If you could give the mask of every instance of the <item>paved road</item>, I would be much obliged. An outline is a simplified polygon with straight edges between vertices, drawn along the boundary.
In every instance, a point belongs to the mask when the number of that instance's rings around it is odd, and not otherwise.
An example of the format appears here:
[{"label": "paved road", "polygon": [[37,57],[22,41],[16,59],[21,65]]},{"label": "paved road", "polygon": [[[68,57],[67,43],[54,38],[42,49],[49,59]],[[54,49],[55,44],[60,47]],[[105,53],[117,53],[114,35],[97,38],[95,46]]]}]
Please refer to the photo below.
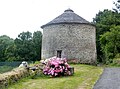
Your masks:
[{"label": "paved road", "polygon": [[105,68],[103,73],[100,78],[95,85],[93,89],[120,89],[120,68]]}]

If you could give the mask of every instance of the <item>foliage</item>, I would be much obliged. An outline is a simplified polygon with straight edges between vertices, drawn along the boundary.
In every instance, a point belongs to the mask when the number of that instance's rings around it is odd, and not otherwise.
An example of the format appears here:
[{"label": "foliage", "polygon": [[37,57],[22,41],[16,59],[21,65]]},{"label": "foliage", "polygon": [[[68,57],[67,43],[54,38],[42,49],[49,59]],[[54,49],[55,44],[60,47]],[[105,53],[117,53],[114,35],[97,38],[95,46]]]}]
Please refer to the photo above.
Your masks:
[{"label": "foliage", "polygon": [[23,79],[23,81],[18,82],[20,83],[13,84],[9,87],[7,88],[10,89],[92,89],[96,81],[97,81],[103,70],[103,68],[94,66],[86,65],[76,64],[78,65],[69,65],[72,66],[75,68],[75,74],[73,76],[61,77],[55,78],[51,78],[47,76],[42,75],[40,76],[36,79]]},{"label": "foliage", "polygon": [[41,42],[42,38],[42,33],[39,31],[34,32],[32,37],[32,33],[28,31],[27,32],[23,32],[19,34],[17,38],[14,40],[7,36],[6,35],[0,36],[0,61],[33,61],[40,60],[41,58],[41,48],[42,40]]},{"label": "foliage", "polygon": [[120,58],[114,58],[112,63],[108,64],[107,67],[120,67]]},{"label": "foliage", "polygon": [[40,60],[41,58],[41,53],[42,41],[42,33],[39,31],[37,31],[33,33],[33,41],[34,45],[33,46],[36,51],[36,55],[37,54],[35,59]]},{"label": "foliage", "polygon": [[101,35],[100,41],[102,50],[104,54],[106,60],[104,61],[107,63],[112,62],[112,59],[115,58],[116,55],[120,53],[120,26],[113,26],[110,30],[110,32],[106,32],[105,34]]},{"label": "foliage", "polygon": [[45,67],[43,69],[43,73],[46,75],[51,75],[52,77],[66,75],[71,75],[71,73],[69,69],[70,69],[70,66],[68,64],[66,59],[65,58],[61,58],[54,57],[47,59],[48,60],[45,64]]},{"label": "foliage", "polygon": [[18,38],[15,39],[16,50],[16,54],[20,57],[19,58],[18,60],[25,61],[29,61],[34,59],[34,55],[35,57],[37,55],[34,49],[32,39],[32,33],[28,32],[23,32],[18,35]]},{"label": "foliage", "polygon": [[15,61],[17,59],[16,56],[16,46],[13,42],[13,44],[7,47],[6,46],[5,53],[5,59],[7,59],[7,61]]},{"label": "foliage", "polygon": [[120,24],[120,14],[117,12],[112,11],[110,10],[106,10],[106,9],[103,11],[99,11],[98,15],[97,13],[96,16],[93,20],[93,22],[96,26],[96,41],[97,45],[96,43],[97,47],[97,52],[98,62],[102,62],[105,61],[106,56],[105,58],[104,53],[104,51],[103,53],[100,43],[101,34],[102,35],[107,32],[111,30],[110,29],[114,26],[116,26]]},{"label": "foliage", "polygon": [[14,40],[9,37],[5,35],[1,36],[0,37],[0,61],[5,61],[6,59],[6,55],[5,57],[6,53],[5,55],[6,48],[10,47],[14,42]]},{"label": "foliage", "polygon": [[41,52],[41,47],[42,33],[39,31],[33,33],[33,37],[32,38],[32,33],[28,32],[23,32],[18,35],[18,38],[15,39],[15,44],[17,48],[16,53],[19,59],[18,60],[30,61],[34,61],[42,59],[41,58],[40,56]]}]

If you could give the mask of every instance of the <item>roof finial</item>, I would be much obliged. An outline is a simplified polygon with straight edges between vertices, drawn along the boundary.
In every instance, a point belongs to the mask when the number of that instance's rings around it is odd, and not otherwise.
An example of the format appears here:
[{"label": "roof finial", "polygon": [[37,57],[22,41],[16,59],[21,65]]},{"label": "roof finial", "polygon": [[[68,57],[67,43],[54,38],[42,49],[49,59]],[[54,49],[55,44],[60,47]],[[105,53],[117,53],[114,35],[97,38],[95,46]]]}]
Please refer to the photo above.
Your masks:
[{"label": "roof finial", "polygon": [[72,9],[68,8],[68,9],[63,12],[74,12]]}]

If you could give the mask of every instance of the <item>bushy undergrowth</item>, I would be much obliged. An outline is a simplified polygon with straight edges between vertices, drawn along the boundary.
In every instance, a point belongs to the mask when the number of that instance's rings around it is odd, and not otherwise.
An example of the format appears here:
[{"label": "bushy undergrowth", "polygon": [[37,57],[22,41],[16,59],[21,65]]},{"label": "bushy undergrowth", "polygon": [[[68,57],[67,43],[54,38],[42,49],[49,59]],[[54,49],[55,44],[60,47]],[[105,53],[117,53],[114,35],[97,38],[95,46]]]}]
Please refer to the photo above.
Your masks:
[{"label": "bushy undergrowth", "polygon": [[108,64],[108,66],[113,67],[120,67],[120,58],[114,58],[112,63]]}]

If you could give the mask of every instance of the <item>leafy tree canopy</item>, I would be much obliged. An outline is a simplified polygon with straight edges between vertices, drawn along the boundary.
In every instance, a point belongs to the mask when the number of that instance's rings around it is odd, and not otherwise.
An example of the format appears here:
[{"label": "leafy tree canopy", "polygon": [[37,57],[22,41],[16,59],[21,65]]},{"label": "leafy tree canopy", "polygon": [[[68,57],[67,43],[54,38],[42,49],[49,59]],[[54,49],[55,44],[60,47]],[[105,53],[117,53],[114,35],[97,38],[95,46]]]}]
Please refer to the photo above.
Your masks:
[{"label": "leafy tree canopy", "polygon": [[1,36],[0,37],[0,61],[6,61],[7,60],[5,56],[5,51],[7,47],[11,46],[14,42],[15,41],[8,36],[4,35],[3,35]]},{"label": "leafy tree canopy", "polygon": [[100,42],[102,50],[104,54],[106,60],[105,61],[106,63],[111,62],[113,61],[111,59],[115,58],[117,54],[120,54],[120,26],[114,26],[109,30],[111,31],[104,33],[106,34],[101,35]]},{"label": "leafy tree canopy", "polygon": [[23,32],[19,34],[17,38],[14,40],[7,36],[6,35],[0,36],[0,61],[33,61],[40,60],[41,58],[41,51],[42,37],[42,33],[39,31],[34,32],[32,37],[32,33],[28,31],[27,32]]},{"label": "leafy tree canopy", "polygon": [[33,39],[34,47],[36,51],[37,54],[36,59],[38,60],[39,59],[40,61],[41,57],[41,53],[42,41],[42,35],[41,31],[37,31],[33,33]]},{"label": "leafy tree canopy", "polygon": [[99,11],[98,15],[97,13],[96,16],[93,20],[93,22],[96,26],[96,35],[97,49],[97,53],[98,61],[101,62],[105,60],[103,50],[102,52],[100,41],[101,36],[99,35],[103,35],[105,33],[110,31],[110,30],[113,26],[117,26],[120,25],[120,13],[105,9],[104,11]]},{"label": "leafy tree canopy", "polygon": [[24,61],[22,60],[27,61],[34,61],[42,59],[41,58],[41,44],[42,40],[41,42],[42,38],[42,33],[39,31],[35,32],[33,34],[33,37],[31,32],[23,32],[18,35],[18,38],[15,39],[15,43],[17,50],[16,48],[16,52],[19,57],[18,56],[19,59],[18,60]]}]

